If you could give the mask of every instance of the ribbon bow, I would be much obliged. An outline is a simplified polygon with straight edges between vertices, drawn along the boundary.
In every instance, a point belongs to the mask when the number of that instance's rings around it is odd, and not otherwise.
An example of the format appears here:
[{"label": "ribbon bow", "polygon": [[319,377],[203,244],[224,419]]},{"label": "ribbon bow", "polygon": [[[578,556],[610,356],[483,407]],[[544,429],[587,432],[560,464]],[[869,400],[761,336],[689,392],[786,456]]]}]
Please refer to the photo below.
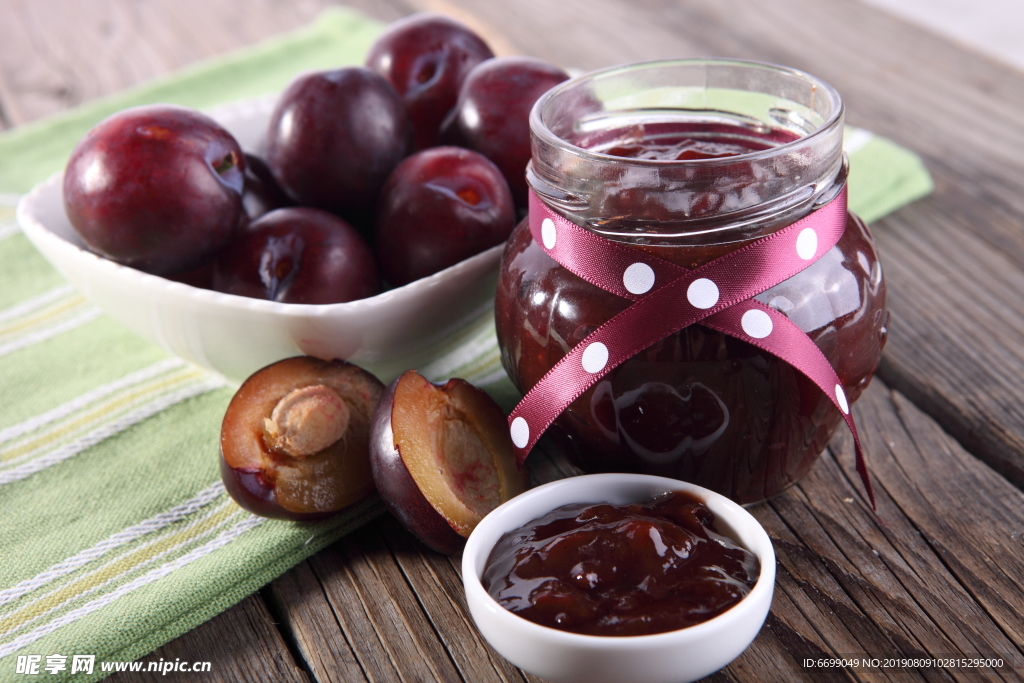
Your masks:
[{"label": "ribbon bow", "polygon": [[817,345],[785,315],[755,300],[755,296],[799,273],[829,251],[843,235],[846,222],[846,188],[837,196],[797,222],[693,270],[641,252],[595,234],[556,214],[531,191],[529,199],[529,225],[534,240],[560,265],[595,286],[635,302],[582,340],[529,390],[507,419],[518,463],[520,467],[537,440],[564,409],[615,367],[676,331],[697,323],[745,341],[782,359],[812,380],[838,408],[853,435],[856,453],[856,468],[874,508],[875,500],[857,431],[840,379]]}]

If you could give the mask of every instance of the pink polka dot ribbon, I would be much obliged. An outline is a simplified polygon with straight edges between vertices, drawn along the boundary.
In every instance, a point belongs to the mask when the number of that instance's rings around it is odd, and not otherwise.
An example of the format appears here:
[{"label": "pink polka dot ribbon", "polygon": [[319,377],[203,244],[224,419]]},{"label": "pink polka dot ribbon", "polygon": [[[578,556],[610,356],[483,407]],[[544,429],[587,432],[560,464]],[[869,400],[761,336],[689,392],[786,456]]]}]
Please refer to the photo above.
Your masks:
[{"label": "pink polka dot ribbon", "polygon": [[873,507],[876,503],[856,428],[840,379],[817,345],[786,316],[752,298],[802,271],[834,247],[844,232],[847,216],[845,187],[840,194],[796,223],[692,270],[599,236],[558,215],[531,192],[529,208],[530,229],[534,239],[557,263],[592,284],[635,303],[607,321],[576,345],[529,390],[508,418],[517,461],[521,465],[541,435],[567,406],[617,366],[674,332],[697,323],[746,341],[784,360],[813,381],[837,407],[854,436],[857,469]]}]

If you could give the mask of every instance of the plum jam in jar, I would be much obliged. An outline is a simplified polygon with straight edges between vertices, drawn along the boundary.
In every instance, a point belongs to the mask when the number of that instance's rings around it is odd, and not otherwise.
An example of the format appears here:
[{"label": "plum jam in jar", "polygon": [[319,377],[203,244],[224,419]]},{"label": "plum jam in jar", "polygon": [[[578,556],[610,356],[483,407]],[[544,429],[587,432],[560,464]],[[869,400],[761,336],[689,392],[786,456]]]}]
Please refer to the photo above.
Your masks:
[{"label": "plum jam in jar", "polygon": [[[843,100],[830,85],[803,72],[757,62],[699,59],[640,63],[583,75],[555,87],[539,100],[531,113],[532,159],[526,173],[531,189],[550,210],[606,239],[693,269],[793,224],[837,196],[846,187],[847,165],[843,150]],[[552,442],[585,472],[637,472],[671,477],[704,486],[747,505],[782,492],[806,473],[843,421],[838,409],[816,384],[786,362],[742,339],[696,324],[667,336],[613,369],[566,408],[546,431]],[[886,338],[885,289],[875,244],[864,222],[848,212],[844,232],[838,244],[800,273],[757,295],[756,300],[782,313],[811,338],[835,370],[849,403],[855,401],[875,373]],[[553,260],[532,237],[527,218],[515,229],[504,250],[496,300],[496,324],[504,367],[521,391],[527,392],[580,341],[633,303],[584,281]]]}]

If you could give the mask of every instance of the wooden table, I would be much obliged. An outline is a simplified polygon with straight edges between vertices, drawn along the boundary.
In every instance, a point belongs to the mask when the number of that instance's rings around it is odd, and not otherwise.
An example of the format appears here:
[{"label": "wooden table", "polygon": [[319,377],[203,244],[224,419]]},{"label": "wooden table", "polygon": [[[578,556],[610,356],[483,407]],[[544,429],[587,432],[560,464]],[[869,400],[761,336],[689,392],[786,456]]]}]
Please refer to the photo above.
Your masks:
[{"label": "wooden table", "polygon": [[[883,256],[893,320],[883,367],[855,410],[877,488],[878,514],[865,503],[853,466],[852,439],[842,433],[804,480],[776,499],[751,509],[773,538],[778,557],[778,582],[771,615],[751,649],[709,681],[845,680],[1022,680],[1024,673],[1024,253],[1024,75],[854,0],[516,0],[353,0],[350,4],[385,22],[420,8],[445,11],[477,28],[500,53],[526,53],[581,70],[652,58],[717,55],[765,60],[805,69],[834,84],[845,97],[849,122],[889,137],[921,154],[937,182],[935,194],[873,225]],[[425,550],[386,516],[314,556],[220,616],[145,658],[213,662],[203,681],[535,681],[514,668],[483,643],[466,612],[457,561]],[[0,0],[0,127],[15,126],[311,21],[326,1],[100,0]],[[909,669],[812,670],[801,665],[805,656],[997,655],[1018,662],[1016,671]],[[117,682],[172,679],[144,673],[114,675]]]}]

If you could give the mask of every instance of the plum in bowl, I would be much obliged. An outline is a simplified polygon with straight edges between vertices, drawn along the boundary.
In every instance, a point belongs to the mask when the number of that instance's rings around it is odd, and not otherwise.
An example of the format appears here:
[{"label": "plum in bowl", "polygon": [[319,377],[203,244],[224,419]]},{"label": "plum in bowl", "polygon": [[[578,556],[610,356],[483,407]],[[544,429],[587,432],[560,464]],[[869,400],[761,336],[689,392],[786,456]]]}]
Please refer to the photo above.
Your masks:
[{"label": "plum in bowl", "polygon": [[[319,305],[282,303],[248,298],[201,289],[119,265],[87,250],[65,214],[61,172],[35,187],[20,203],[16,214],[21,229],[46,259],[103,311],[133,331],[171,353],[239,383],[255,371],[275,361],[298,355],[345,359],[362,366],[387,383],[407,368],[423,364],[444,347],[444,343],[491,312],[501,249],[499,245],[427,277],[371,297],[346,303]],[[269,96],[217,108],[208,113],[231,133],[245,149],[258,149],[277,98]]]}]

